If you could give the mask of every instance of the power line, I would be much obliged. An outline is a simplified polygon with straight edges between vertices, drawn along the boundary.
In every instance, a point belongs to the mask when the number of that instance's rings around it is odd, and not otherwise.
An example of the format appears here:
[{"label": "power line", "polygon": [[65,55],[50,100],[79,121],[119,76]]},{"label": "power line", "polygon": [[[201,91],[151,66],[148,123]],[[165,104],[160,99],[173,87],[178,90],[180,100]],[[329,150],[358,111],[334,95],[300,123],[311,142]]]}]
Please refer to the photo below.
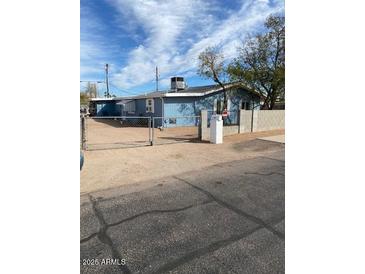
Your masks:
[{"label": "power line", "polygon": [[136,94],[135,94],[129,91],[125,90],[122,89],[118,87],[113,84],[109,83],[110,85],[111,86],[115,88],[119,91],[124,92],[131,95],[138,95]]},{"label": "power line", "polygon": [[105,83],[105,81],[95,80],[80,80],[80,83],[86,83],[90,82],[97,83]]},{"label": "power line", "polygon": [[[106,86],[106,91],[104,92],[104,96],[109,97],[110,97],[109,86],[114,87],[117,91],[118,92],[122,93],[123,92],[128,94],[129,95],[135,96],[138,95],[129,91],[121,89],[118,87],[109,82],[109,76],[108,78],[109,69],[109,65],[107,64],[105,64],[105,79],[104,81],[98,80],[80,80],[80,83],[90,83],[101,84],[105,84]],[[87,88],[87,86],[84,86],[84,88]],[[157,71],[157,66],[156,69]],[[104,86],[103,89],[105,88]],[[101,91],[101,88],[100,89]]]}]

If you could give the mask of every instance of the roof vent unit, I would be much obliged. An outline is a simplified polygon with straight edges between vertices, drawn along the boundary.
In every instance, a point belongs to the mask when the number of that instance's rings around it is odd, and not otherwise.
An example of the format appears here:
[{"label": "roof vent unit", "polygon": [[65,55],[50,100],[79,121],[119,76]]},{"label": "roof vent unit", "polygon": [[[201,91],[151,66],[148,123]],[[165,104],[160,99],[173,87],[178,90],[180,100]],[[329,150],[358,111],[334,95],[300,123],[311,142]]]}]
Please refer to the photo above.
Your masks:
[{"label": "roof vent unit", "polygon": [[184,90],[186,86],[185,87],[185,82],[183,77],[172,77],[171,80],[171,90],[172,90],[176,92],[180,90]]}]

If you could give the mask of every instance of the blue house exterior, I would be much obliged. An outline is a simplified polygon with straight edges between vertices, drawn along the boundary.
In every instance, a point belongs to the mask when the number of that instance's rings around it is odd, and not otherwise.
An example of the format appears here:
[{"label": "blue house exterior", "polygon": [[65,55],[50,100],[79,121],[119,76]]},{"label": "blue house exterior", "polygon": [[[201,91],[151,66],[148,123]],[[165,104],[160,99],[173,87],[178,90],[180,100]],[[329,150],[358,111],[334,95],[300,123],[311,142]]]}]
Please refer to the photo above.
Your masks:
[{"label": "blue house exterior", "polygon": [[[193,116],[199,116],[202,110],[208,110],[208,119],[213,113],[222,111],[224,96],[222,88],[217,85],[183,88],[160,92],[152,92],[147,94],[130,97],[100,98],[91,100],[95,108],[94,116],[159,117],[163,117],[160,119],[155,119],[155,127],[162,127],[193,126],[199,124],[199,118]],[[238,123],[239,109],[246,109],[259,108],[260,96],[256,93],[237,84],[227,84],[226,87],[228,101],[227,106],[228,116],[225,123],[232,124]]]},{"label": "blue house exterior", "polygon": [[95,101],[95,109],[96,111],[95,116],[101,117],[110,116],[121,116],[122,113],[121,110],[122,109],[120,105],[116,105],[118,101],[114,100],[109,100],[108,98],[104,98],[97,101]]}]

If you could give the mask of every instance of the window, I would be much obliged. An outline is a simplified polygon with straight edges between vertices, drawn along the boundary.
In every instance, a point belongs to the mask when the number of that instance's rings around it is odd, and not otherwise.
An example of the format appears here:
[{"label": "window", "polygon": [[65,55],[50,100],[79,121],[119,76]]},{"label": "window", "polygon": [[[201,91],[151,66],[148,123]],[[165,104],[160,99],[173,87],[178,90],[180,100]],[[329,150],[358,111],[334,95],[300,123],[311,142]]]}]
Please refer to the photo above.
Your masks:
[{"label": "window", "polygon": [[217,100],[217,105],[216,110],[217,114],[220,114],[222,111],[222,105],[223,105],[221,100]]},{"label": "window", "polygon": [[227,111],[230,111],[231,107],[231,99],[228,98],[227,101]]},{"label": "window", "polygon": [[218,99],[214,99],[213,107],[213,111],[218,114],[220,114],[222,111],[223,104],[222,100]]},{"label": "window", "polygon": [[127,103],[124,106],[124,111],[128,112],[129,113],[135,113],[135,101],[131,101]]},{"label": "window", "polygon": [[246,110],[246,104],[247,102],[246,101],[242,101],[241,104],[241,109]]},{"label": "window", "polygon": [[241,109],[245,110],[249,110],[250,108],[250,102],[244,101],[242,101],[241,104]]},{"label": "window", "polygon": [[149,113],[154,113],[154,100],[152,99],[146,99],[146,112]]}]

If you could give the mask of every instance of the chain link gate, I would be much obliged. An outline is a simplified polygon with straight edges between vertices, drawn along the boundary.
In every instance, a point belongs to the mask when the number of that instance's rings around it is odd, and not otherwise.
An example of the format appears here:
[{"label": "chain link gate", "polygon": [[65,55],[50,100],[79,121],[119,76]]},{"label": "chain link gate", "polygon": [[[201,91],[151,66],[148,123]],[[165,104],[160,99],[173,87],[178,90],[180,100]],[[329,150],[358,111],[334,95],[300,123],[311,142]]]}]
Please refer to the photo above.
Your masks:
[{"label": "chain link gate", "polygon": [[80,135],[84,136],[84,140],[82,146],[85,150],[100,150],[122,148],[149,146],[152,144],[152,134],[151,123],[152,125],[151,117],[129,116],[114,116],[112,117],[83,117],[84,133]]},{"label": "chain link gate", "polygon": [[184,142],[198,142],[201,138],[200,126],[201,124],[201,116],[171,116],[169,117],[152,117],[152,145],[161,144],[170,144]]},{"label": "chain link gate", "polygon": [[181,116],[159,117],[124,116],[102,117],[90,117],[84,116],[80,118],[81,135],[80,142],[82,150],[102,150],[120,148],[125,148],[146,146],[162,144],[169,144],[185,142],[196,142],[201,140],[201,116]]}]

